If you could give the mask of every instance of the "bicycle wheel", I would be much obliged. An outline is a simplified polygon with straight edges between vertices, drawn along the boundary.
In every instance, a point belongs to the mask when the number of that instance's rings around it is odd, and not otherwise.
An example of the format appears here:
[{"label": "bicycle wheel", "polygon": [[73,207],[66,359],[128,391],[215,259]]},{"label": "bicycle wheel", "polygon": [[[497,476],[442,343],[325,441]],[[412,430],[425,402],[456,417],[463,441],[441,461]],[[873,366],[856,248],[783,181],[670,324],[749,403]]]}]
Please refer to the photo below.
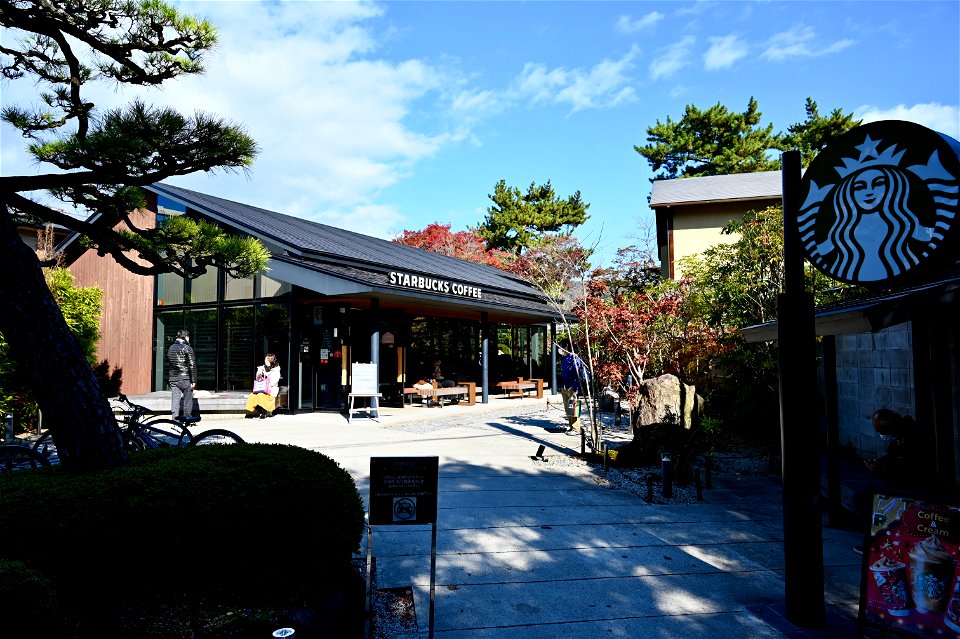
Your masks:
[{"label": "bicycle wheel", "polygon": [[0,446],[0,473],[6,473],[24,469],[50,466],[50,462],[45,457],[28,446],[13,444]]},{"label": "bicycle wheel", "polygon": [[179,422],[170,418],[158,418],[137,424],[133,427],[138,431],[138,437],[143,440],[148,448],[163,447],[177,447],[189,445],[192,439],[190,432]]},{"label": "bicycle wheel", "polygon": [[189,445],[197,446],[200,445],[222,445],[240,443],[245,443],[243,439],[234,432],[224,429],[211,429],[201,433],[193,438]]},{"label": "bicycle wheel", "polygon": [[42,456],[52,465],[59,464],[59,457],[57,447],[50,430],[47,430],[42,436],[33,443],[32,450]]}]

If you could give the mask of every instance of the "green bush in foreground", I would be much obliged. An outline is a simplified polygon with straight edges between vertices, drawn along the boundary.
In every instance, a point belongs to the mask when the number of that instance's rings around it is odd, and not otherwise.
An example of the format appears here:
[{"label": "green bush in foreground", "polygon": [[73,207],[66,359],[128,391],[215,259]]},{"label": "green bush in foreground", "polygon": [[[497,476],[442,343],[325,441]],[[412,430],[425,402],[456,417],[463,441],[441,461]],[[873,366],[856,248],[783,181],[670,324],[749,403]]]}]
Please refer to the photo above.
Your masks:
[{"label": "green bush in foreground", "polygon": [[134,455],[129,466],[95,474],[69,475],[58,467],[0,475],[0,559],[21,561],[51,580],[64,607],[83,606],[103,610],[158,598],[193,605],[296,605],[340,588],[349,573],[352,553],[357,550],[364,530],[364,507],[350,475],[325,455],[297,447],[282,445],[242,444],[148,451]]},{"label": "green bush in foreground", "polygon": [[5,636],[18,637],[53,637],[59,634],[63,621],[60,615],[57,595],[50,580],[24,563],[17,561],[0,560],[0,600],[5,611],[3,626]]}]

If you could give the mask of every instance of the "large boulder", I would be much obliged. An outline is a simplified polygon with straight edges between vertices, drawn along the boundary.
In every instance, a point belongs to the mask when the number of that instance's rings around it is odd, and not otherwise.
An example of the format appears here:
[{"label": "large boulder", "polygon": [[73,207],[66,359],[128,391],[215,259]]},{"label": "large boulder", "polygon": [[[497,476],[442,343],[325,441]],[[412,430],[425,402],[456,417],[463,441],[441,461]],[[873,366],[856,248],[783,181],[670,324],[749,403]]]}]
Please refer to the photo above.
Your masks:
[{"label": "large boulder", "polygon": [[702,401],[697,397],[694,386],[681,383],[677,376],[670,374],[666,374],[659,377],[642,381],[633,403],[633,425],[634,431],[647,425],[665,423],[674,423],[690,429],[699,415]]}]

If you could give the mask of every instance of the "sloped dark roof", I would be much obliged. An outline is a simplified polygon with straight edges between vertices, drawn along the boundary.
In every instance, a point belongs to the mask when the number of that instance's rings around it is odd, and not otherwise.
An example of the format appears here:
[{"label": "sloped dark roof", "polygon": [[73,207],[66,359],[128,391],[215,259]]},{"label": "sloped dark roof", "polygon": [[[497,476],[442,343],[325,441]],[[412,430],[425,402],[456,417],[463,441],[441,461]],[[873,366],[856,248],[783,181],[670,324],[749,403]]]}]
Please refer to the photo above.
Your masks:
[{"label": "sloped dark roof", "polygon": [[[258,238],[272,246],[273,260],[299,269],[289,273],[295,280],[298,272],[304,279],[302,285],[320,293],[317,277],[331,276],[336,279],[325,281],[354,295],[379,297],[386,299],[416,298],[425,306],[491,311],[492,315],[539,321],[554,320],[560,316],[539,290],[523,279],[495,268],[403,245],[324,224],[303,219],[165,184],[155,184],[148,188],[180,203],[211,220]],[[389,283],[389,275],[392,271],[467,283],[482,289],[482,299],[400,287]]]},{"label": "sloped dark roof", "polygon": [[782,192],[782,173],[778,171],[748,173],[658,180],[653,181],[649,207],[653,208],[685,204],[700,204],[724,201],[740,201],[781,198]]},{"label": "sloped dark roof", "polygon": [[279,244],[292,253],[320,260],[346,261],[352,264],[461,278],[487,289],[494,289],[519,295],[542,298],[541,294],[525,280],[490,266],[482,265],[323,224],[166,184],[160,183],[148,188],[251,235]]}]

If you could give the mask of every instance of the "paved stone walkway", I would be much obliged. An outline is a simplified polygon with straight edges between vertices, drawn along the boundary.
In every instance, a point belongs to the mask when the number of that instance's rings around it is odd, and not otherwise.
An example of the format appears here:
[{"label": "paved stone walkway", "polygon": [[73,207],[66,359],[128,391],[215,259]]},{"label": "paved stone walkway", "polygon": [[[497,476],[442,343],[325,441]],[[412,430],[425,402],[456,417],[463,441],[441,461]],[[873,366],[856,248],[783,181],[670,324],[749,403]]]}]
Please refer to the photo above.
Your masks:
[{"label": "paved stone walkway", "polygon": [[[784,580],[781,494],[779,482],[770,478],[718,476],[701,504],[649,504],[631,492],[605,487],[601,470],[569,459],[579,448],[579,439],[556,432],[564,416],[557,397],[473,407],[383,409],[380,421],[356,416],[350,424],[339,414],[286,415],[266,420],[217,420],[212,426],[232,428],[249,441],[292,443],[328,454],[353,475],[363,496],[367,495],[371,456],[439,456],[440,463],[435,618],[435,636],[453,639],[652,637],[715,638],[854,637],[858,602],[860,558],[850,548],[861,541],[858,532],[823,528],[828,629],[807,631],[783,619]],[[430,526],[378,527],[373,530],[379,587],[413,587],[418,628],[401,639],[428,637]],[[531,459],[540,445],[545,446],[544,460]]]}]

